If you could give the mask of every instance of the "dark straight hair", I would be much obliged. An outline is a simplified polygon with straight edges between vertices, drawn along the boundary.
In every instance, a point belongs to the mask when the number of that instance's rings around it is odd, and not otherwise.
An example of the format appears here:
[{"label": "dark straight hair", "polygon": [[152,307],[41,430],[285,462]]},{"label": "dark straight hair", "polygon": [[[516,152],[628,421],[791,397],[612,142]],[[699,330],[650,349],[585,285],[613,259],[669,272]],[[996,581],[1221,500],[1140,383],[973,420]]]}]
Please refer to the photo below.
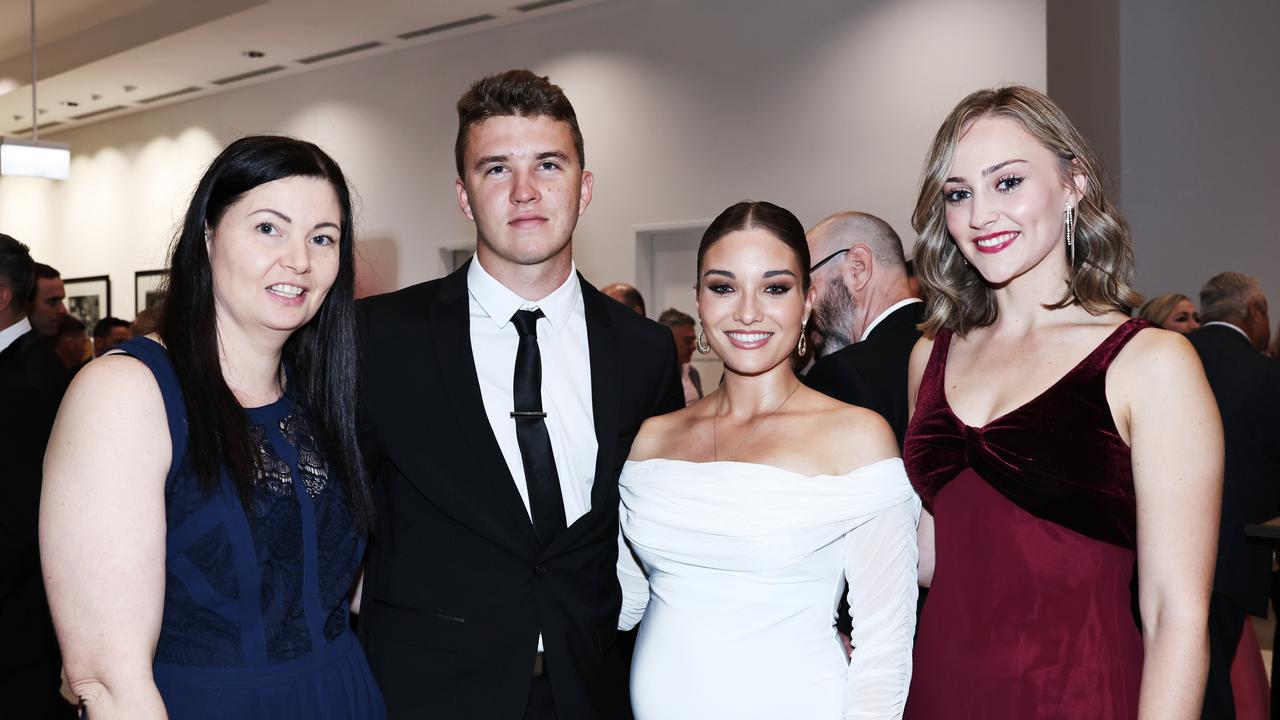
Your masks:
[{"label": "dark straight hair", "polygon": [[354,299],[354,233],[350,192],[339,166],[316,145],[288,137],[252,136],[235,141],[215,158],[198,184],[171,253],[166,293],[158,330],[167,347],[186,402],[189,462],[208,492],[217,489],[223,468],[228,472],[247,515],[251,516],[257,453],[250,439],[247,416],[224,379],[219,356],[212,273],[205,230],[216,226],[227,209],[253,188],[273,181],[293,177],[323,178],[334,189],[341,212],[338,276],[314,318],[287,339],[283,352],[289,395],[307,417],[316,440],[344,487],[358,530],[367,532],[372,506],[355,431],[357,370]]},{"label": "dark straight hair", "polygon": [[698,284],[701,285],[703,260],[708,248],[732,232],[754,229],[764,230],[787,246],[796,257],[799,272],[798,276],[803,291],[807,292],[810,286],[810,253],[803,226],[795,215],[785,208],[769,202],[745,200],[732,205],[715,218],[705,231],[697,251]]}]

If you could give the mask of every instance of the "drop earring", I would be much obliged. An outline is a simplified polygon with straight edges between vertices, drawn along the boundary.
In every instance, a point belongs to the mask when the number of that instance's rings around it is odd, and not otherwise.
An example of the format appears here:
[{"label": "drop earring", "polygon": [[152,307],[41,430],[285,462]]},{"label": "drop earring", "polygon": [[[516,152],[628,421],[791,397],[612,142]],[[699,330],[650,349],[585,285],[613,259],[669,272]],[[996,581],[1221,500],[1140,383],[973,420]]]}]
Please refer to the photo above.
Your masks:
[{"label": "drop earring", "polygon": [[704,330],[700,329],[695,341],[695,347],[698,352],[703,355],[710,354],[711,349],[706,339]]},{"label": "drop earring", "polygon": [[1076,213],[1074,207],[1069,205],[1064,211],[1065,233],[1067,247],[1069,255],[1070,266],[1074,269],[1075,263],[1075,254],[1074,239],[1076,220]]}]

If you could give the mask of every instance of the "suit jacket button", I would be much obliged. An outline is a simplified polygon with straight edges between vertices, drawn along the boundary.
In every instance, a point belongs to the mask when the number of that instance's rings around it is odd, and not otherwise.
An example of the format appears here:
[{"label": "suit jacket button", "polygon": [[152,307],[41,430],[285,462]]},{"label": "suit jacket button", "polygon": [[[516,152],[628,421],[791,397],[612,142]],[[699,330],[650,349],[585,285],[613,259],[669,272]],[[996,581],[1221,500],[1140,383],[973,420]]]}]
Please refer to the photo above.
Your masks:
[{"label": "suit jacket button", "polygon": [[548,572],[548,568],[543,565],[536,565],[534,569],[536,574],[540,576],[546,575]]}]

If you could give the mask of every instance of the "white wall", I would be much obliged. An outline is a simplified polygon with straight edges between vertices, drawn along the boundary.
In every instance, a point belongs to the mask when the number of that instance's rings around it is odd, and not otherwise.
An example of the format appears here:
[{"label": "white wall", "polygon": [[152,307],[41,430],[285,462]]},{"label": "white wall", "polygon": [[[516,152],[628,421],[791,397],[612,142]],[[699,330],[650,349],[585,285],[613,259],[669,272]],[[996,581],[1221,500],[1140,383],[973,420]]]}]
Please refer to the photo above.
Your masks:
[{"label": "white wall", "polygon": [[360,200],[358,233],[372,272],[362,278],[364,291],[396,288],[441,274],[440,248],[473,242],[474,231],[456,210],[452,148],[456,122],[453,104],[471,81],[487,73],[524,65],[552,77],[574,101],[586,141],[587,166],[597,174],[595,200],[579,225],[574,249],[580,268],[598,284],[635,278],[634,225],[709,218],[740,198],[767,199],[791,208],[807,226],[837,209],[858,209],[884,216],[911,246],[910,216],[926,146],[947,111],[965,94],[980,87],[1015,81],[1043,89],[1047,80],[1044,0],[809,0],[781,3],[770,0],[621,0],[254,86],[60,134],[73,148],[72,180],[64,183],[10,178],[0,179],[0,229],[30,244],[36,256],[69,276],[112,274],[114,314],[131,317],[133,271],[158,267],[200,171],[222,145],[245,133],[287,133],[318,142],[342,164]]},{"label": "white wall", "polygon": [[1269,296],[1274,320],[1280,315],[1280,167],[1280,4],[1273,0],[1229,0],[1223,3],[1194,0],[1126,0],[1120,3],[1121,67],[1122,207],[1137,240],[1139,289],[1151,295],[1177,291],[1195,298],[1202,283],[1217,272],[1235,270],[1256,276]]}]

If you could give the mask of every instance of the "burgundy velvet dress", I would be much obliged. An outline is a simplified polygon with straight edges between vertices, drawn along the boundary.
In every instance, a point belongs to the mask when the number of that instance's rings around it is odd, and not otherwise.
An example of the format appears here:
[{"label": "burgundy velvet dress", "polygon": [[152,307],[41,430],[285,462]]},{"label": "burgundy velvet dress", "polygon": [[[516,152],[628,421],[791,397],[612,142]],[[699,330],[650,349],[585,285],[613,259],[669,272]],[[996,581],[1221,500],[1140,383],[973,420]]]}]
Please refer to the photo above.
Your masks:
[{"label": "burgundy velvet dress", "polygon": [[1130,586],[1135,570],[1136,511],[1130,451],[1117,432],[1105,394],[1106,370],[1124,345],[1149,322],[1134,319],[1123,324],[1079,364],[1038,397],[979,428],[966,426],[952,411],[945,396],[945,371],[952,333],[939,331],[919,389],[917,407],[906,436],[904,458],[912,482],[936,522],[936,570],[917,633],[913,680],[906,707],[906,720],[1013,719],[1131,720],[1137,716],[1143,649]]}]

